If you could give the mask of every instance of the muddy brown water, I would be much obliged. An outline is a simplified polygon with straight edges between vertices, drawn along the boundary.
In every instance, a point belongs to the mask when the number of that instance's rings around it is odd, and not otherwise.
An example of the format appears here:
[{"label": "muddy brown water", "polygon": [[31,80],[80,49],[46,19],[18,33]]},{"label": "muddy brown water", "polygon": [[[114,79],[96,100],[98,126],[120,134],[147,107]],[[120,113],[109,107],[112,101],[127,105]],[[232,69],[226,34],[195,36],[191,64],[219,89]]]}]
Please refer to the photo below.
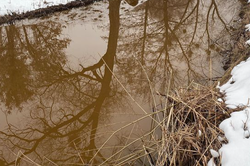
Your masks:
[{"label": "muddy brown water", "polygon": [[210,85],[224,73],[222,67],[224,58],[219,54],[230,45],[230,30],[238,16],[240,5],[239,1],[213,0],[192,0],[170,1],[152,0],[140,2],[136,7],[132,7],[122,2],[110,0],[96,3],[90,6],[66,11],[42,18],[17,22],[12,25],[4,25],[0,27],[0,90],[1,109],[0,126],[0,159],[12,166],[16,162],[22,165],[81,165],[87,164],[100,165],[148,165],[148,151],[154,159],[157,158],[157,149],[153,143],[159,139],[161,135],[160,129],[155,129],[163,114],[156,112],[165,108],[164,97],[157,96],[156,92],[163,94],[170,93],[176,89],[187,86],[194,82],[206,85]]}]

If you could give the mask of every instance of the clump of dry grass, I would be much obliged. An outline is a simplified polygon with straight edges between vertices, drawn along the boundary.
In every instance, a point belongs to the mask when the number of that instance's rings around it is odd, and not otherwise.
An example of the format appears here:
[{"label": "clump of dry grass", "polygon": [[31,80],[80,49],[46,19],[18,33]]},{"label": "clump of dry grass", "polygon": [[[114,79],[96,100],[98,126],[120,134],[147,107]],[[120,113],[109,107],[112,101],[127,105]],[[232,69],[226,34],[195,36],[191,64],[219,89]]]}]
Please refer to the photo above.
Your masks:
[{"label": "clump of dry grass", "polygon": [[[165,109],[160,109],[151,114],[159,114],[160,119],[156,118],[152,121],[156,122],[151,131],[127,144],[126,144],[112,156],[110,158],[106,159],[104,163],[108,163],[111,165],[122,165],[126,164],[131,165],[138,165],[139,162],[141,165],[160,166],[201,166],[206,165],[211,157],[210,149],[219,150],[222,144],[218,138],[218,136],[222,136],[223,132],[218,127],[223,120],[229,117],[231,112],[236,110],[229,110],[224,102],[218,102],[218,98],[222,98],[222,94],[211,88],[193,83],[191,86],[179,90],[172,94],[167,95],[158,93],[166,102]],[[119,155],[124,149],[130,149],[132,153]],[[137,149],[131,149],[130,144],[137,142]],[[159,133],[159,128],[161,132],[160,138],[157,138],[156,133]],[[134,122],[128,125],[136,124]],[[139,118],[136,122],[140,121]]]},{"label": "clump of dry grass", "polygon": [[197,166],[206,165],[211,156],[209,150],[212,149],[218,150],[221,146],[221,142],[218,140],[218,136],[222,134],[222,131],[217,126],[225,119],[229,117],[229,111],[226,107],[225,103],[218,102],[217,98],[222,95],[210,88],[194,84],[191,87],[179,90],[176,94],[165,96],[169,106],[165,113],[162,123],[162,136],[159,147],[157,156],[154,165],[165,165],[172,166],[180,165],[191,166]]},{"label": "clump of dry grass", "polygon": [[[155,124],[149,132],[140,137],[132,139],[117,149],[115,153],[104,161],[101,165],[105,165],[109,162],[109,165],[138,165],[138,162],[140,165],[161,166],[201,166],[206,165],[211,157],[210,149],[219,150],[222,144],[218,137],[223,135],[223,133],[218,126],[223,120],[229,117],[232,111],[237,111],[237,109],[233,110],[229,110],[224,102],[219,102],[217,98],[223,98],[222,94],[211,88],[193,83],[191,86],[179,90],[172,94],[167,95],[158,93],[157,94],[162,97],[165,102],[165,109],[161,109],[155,110],[152,114],[148,114],[141,118],[128,124],[119,130],[119,131],[128,126],[134,125],[143,119],[150,116],[155,117],[155,119],[151,119]],[[124,153],[122,152],[129,148],[130,153]],[[136,144],[136,148],[131,148],[131,144]],[[98,149],[100,150],[104,148],[105,143]],[[159,139],[159,129],[161,134]],[[152,116],[157,114],[160,116]],[[215,162],[219,163],[219,159]]]}]

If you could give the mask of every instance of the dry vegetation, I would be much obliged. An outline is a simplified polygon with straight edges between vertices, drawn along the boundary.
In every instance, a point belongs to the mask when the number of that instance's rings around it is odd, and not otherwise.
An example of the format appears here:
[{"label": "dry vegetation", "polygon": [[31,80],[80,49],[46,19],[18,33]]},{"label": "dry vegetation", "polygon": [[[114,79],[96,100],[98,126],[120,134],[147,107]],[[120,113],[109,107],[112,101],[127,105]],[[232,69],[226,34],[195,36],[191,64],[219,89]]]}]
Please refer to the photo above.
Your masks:
[{"label": "dry vegetation", "polygon": [[212,149],[218,150],[222,143],[218,140],[218,136],[222,134],[222,132],[218,127],[221,121],[228,117],[229,115],[228,111],[224,103],[221,103],[217,100],[220,95],[219,93],[207,87],[202,86],[194,84],[187,89],[182,89],[176,94],[168,98],[168,99],[173,106],[166,110],[166,115],[163,121],[161,147],[160,145],[159,153],[156,165],[206,165],[211,155],[210,154],[209,150]]},{"label": "dry vegetation", "polygon": [[[211,157],[210,149],[218,150],[223,143],[227,143],[225,137],[222,143],[218,137],[223,137],[223,133],[218,126],[224,119],[228,118],[231,112],[236,110],[229,110],[226,106],[224,102],[218,102],[218,98],[223,97],[220,93],[211,88],[193,83],[190,87],[181,89],[177,92],[171,95],[157,94],[166,100],[167,109],[163,110],[158,110],[157,113],[164,114],[162,119],[160,122],[156,122],[157,125],[147,134],[151,137],[150,141],[145,139],[145,135],[137,140],[142,139],[141,148],[132,152],[126,156],[121,156],[118,160],[114,154],[113,162],[111,158],[103,163],[108,163],[111,165],[125,165],[123,164],[134,165],[143,159],[142,165],[179,166],[201,166],[206,165]],[[162,135],[158,140],[154,134],[157,129],[161,128]],[[131,144],[128,144],[115,154],[117,154],[126,148]],[[135,123],[134,121],[131,125]]]}]

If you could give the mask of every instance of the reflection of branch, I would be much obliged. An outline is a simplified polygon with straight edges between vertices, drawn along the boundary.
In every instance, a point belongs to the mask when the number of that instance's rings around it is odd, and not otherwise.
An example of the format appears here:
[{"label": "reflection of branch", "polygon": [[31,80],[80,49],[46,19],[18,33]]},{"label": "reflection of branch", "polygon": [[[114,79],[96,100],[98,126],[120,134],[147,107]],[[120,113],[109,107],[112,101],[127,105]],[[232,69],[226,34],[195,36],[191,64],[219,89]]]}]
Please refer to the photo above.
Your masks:
[{"label": "reflection of branch", "polygon": [[35,52],[33,47],[31,45],[29,41],[27,32],[25,27],[23,24],[23,30],[25,37],[25,38],[27,45],[27,49],[31,56],[34,56]]},{"label": "reflection of branch", "polygon": [[206,20],[206,28],[205,32],[207,32],[208,40],[208,45],[210,41],[210,39],[209,28],[208,30],[209,26],[209,17],[211,9],[212,9],[213,4],[212,2],[208,10]]},{"label": "reflection of branch", "polygon": [[204,33],[206,32],[208,37],[208,44],[210,44],[209,41],[210,43],[210,39],[209,28],[208,30],[209,26],[209,19],[210,13],[214,5],[214,8],[212,14],[213,18],[215,13],[215,11],[217,15],[220,21],[221,21],[225,28],[228,33],[230,33],[230,31],[227,27],[226,23],[225,22],[221,17],[219,12],[218,7],[215,1],[216,0],[212,0],[212,1],[209,7],[206,18],[206,29]]},{"label": "reflection of branch", "polygon": [[36,24],[35,27],[35,28],[38,33],[44,41],[46,48],[48,48],[50,52],[52,55],[55,54],[53,50],[54,49],[50,47],[52,46],[47,44],[49,43],[40,30]]},{"label": "reflection of branch", "polygon": [[179,45],[183,54],[185,59],[188,66],[188,68],[187,72],[188,78],[190,77],[189,73],[190,71],[194,73],[196,73],[192,68],[190,64],[190,61],[187,55],[186,54],[186,53],[181,43],[178,38],[174,32],[170,27],[169,29],[171,32],[173,36],[174,36],[177,41],[177,42]]},{"label": "reflection of branch", "polygon": [[196,18],[194,30],[192,37],[190,42],[189,47],[192,45],[194,38],[195,37],[198,24],[199,12],[199,4],[200,0],[197,0],[197,3],[194,8],[196,8],[196,17],[195,15]]},{"label": "reflection of branch", "polygon": [[[178,29],[189,17],[193,14],[196,8],[196,6],[192,9],[190,13],[184,18],[184,17],[187,13],[188,8],[190,3],[192,0],[189,0],[183,13],[183,15],[181,19],[178,24],[176,24],[173,30],[174,31]],[[201,0],[196,0],[199,1]]]},{"label": "reflection of branch", "polygon": [[95,96],[91,95],[88,94],[81,91],[79,87],[78,87],[73,83],[70,84],[81,94],[83,94],[83,95],[93,99],[97,99]]},{"label": "reflection of branch", "polygon": [[216,0],[212,0],[213,4],[214,4],[215,10],[219,19],[223,24],[225,28],[227,31],[227,32],[231,32],[230,31],[227,27],[227,26],[225,22],[221,17],[219,12],[218,7],[215,1]]},{"label": "reflection of branch", "polygon": [[[24,152],[23,154],[26,155],[31,153],[35,151],[40,143],[45,139],[48,137],[54,137],[50,134],[55,133],[57,133],[59,129],[66,126],[67,125],[72,123],[77,120],[88,111],[94,107],[96,103],[95,102],[89,105],[73,117],[70,119],[59,124],[58,125],[47,130],[40,138],[32,140],[32,142],[34,142],[33,146],[29,149]],[[15,163],[15,161],[12,162],[8,164],[11,165]],[[22,139],[24,139],[20,137],[16,137],[21,140]],[[1,133],[6,135],[8,135],[2,132]],[[16,144],[13,145],[17,146]],[[24,149],[23,146],[22,149]],[[19,161],[20,163],[20,158]],[[57,136],[58,138],[58,135]]]},{"label": "reflection of branch", "polygon": [[141,56],[141,60],[142,66],[144,63],[144,58],[145,46],[147,35],[147,27],[148,13],[149,2],[147,0],[146,2],[145,12],[144,21],[143,36],[142,51]]}]

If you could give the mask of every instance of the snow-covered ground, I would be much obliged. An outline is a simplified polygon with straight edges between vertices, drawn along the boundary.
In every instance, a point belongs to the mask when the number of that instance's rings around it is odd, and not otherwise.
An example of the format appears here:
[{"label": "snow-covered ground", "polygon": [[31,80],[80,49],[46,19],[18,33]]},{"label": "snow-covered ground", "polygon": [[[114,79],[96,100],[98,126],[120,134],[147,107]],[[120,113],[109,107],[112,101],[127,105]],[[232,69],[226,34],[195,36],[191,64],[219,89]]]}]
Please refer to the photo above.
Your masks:
[{"label": "snow-covered ground", "polygon": [[48,7],[49,6],[61,4],[65,4],[74,0],[1,0],[0,7],[0,16],[2,15],[9,14],[13,12],[20,13],[33,10],[40,8]]},{"label": "snow-covered ground", "polygon": [[[76,0],[0,0],[0,16],[2,16],[6,14],[10,14],[14,12],[19,14],[20,13],[30,11],[41,8],[45,8],[49,6],[52,6],[62,4],[66,4]],[[126,3],[122,3],[122,7],[127,9],[131,9],[134,8]],[[139,3],[140,4],[148,0],[140,0]]]},{"label": "snow-covered ground", "polygon": [[[228,144],[223,144],[219,152],[221,159],[222,166],[250,166],[250,106],[250,58],[246,59],[248,60],[242,62],[238,65],[234,67],[231,73],[232,77],[227,83],[219,87],[220,91],[226,95],[225,99],[226,103],[229,108],[235,108],[239,106],[243,109],[238,112],[233,112],[230,118],[226,119],[221,123],[219,127],[223,130],[226,138],[228,140]],[[209,161],[208,166],[216,166],[213,162],[213,158]],[[246,30],[249,32],[250,24],[246,26]],[[212,156],[219,157],[212,155],[215,153],[211,152]],[[245,42],[248,44],[249,42]]]}]

